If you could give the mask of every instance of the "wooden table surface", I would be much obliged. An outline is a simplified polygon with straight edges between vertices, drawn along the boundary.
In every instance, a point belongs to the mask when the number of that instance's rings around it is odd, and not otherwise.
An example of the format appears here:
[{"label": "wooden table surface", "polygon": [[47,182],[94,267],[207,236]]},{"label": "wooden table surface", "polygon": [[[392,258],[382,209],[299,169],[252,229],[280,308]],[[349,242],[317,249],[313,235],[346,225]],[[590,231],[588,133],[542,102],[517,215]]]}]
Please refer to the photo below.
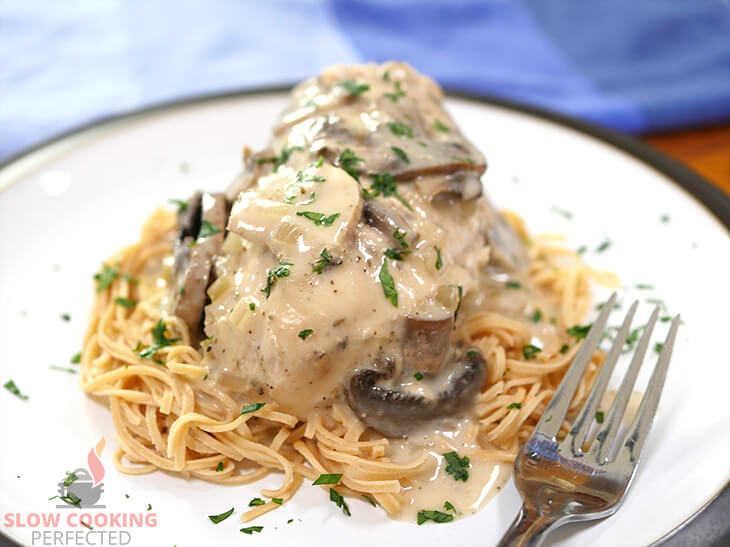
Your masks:
[{"label": "wooden table surface", "polygon": [[691,130],[662,134],[641,136],[642,140],[694,170],[723,191],[726,195],[730,196],[730,124],[708,128]]}]

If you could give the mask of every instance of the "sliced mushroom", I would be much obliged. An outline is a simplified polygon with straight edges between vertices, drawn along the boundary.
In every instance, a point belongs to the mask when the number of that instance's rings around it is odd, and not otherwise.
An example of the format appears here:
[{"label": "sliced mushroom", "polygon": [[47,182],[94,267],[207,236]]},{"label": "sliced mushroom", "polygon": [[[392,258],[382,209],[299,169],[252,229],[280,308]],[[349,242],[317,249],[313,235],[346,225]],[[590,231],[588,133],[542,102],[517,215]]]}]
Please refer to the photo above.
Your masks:
[{"label": "sliced mushroom", "polygon": [[527,263],[527,259],[523,245],[518,236],[502,215],[498,212],[488,200],[485,200],[490,215],[490,219],[487,237],[490,248],[490,257],[489,264],[501,270],[512,271],[524,269]]},{"label": "sliced mushroom", "polygon": [[418,241],[419,235],[412,227],[405,217],[394,208],[382,200],[376,199],[366,200],[363,207],[363,212],[366,222],[381,232],[386,235],[391,236],[398,230],[405,233],[404,238],[409,247],[413,247]]},{"label": "sliced mushroom", "polygon": [[481,173],[477,171],[458,171],[447,175],[425,176],[416,179],[415,185],[419,192],[427,196],[432,198],[440,194],[452,194],[457,196],[464,201],[475,199],[482,195],[482,185],[480,177]]},{"label": "sliced mushroom", "polygon": [[419,425],[436,419],[451,416],[467,406],[481,389],[486,377],[486,362],[477,349],[470,349],[442,370],[433,379],[423,379],[436,386],[433,396],[429,397],[405,391],[402,386],[389,387],[381,384],[390,378],[393,368],[375,369],[362,369],[353,374],[346,390],[346,395],[349,405],[365,423],[384,434],[393,437],[406,436],[410,430]]},{"label": "sliced mushroom", "polygon": [[405,367],[421,371],[438,371],[449,355],[451,336],[453,329],[453,314],[449,313],[440,317],[412,316],[407,316],[405,323],[405,332],[403,340],[403,355]]},{"label": "sliced mushroom", "polygon": [[[223,240],[223,232],[226,222],[227,206],[224,194],[212,194],[196,192],[188,202],[188,207],[178,215],[178,237],[175,248],[175,279],[173,309],[174,314],[184,321],[188,328],[192,342],[197,343],[203,336],[202,322],[203,318],[203,310],[207,300],[206,290],[213,280],[213,259],[220,253]],[[220,232],[204,238],[198,239],[204,220],[221,230]]]}]

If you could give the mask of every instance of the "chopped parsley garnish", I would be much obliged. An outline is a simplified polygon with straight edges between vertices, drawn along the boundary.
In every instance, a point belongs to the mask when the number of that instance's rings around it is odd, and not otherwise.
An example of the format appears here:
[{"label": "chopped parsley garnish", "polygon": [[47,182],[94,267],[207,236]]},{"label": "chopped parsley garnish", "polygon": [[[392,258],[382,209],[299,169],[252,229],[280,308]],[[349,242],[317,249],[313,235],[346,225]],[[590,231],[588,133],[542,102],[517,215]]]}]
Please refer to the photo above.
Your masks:
[{"label": "chopped parsley garnish", "polygon": [[641,290],[654,290],[655,286],[651,284],[650,284],[638,283],[640,284],[635,284],[635,288]]},{"label": "chopped parsley garnish", "polygon": [[473,358],[474,356],[475,358],[478,354],[479,353],[475,350],[470,350],[466,352],[466,355]]},{"label": "chopped parsley garnish", "polygon": [[606,250],[611,246],[612,242],[610,240],[606,240],[600,244],[596,249],[597,254]]},{"label": "chopped parsley garnish", "polygon": [[446,470],[447,473],[453,475],[454,480],[466,482],[469,477],[468,469],[470,466],[470,461],[467,456],[461,457],[454,451],[442,454],[447,463]]},{"label": "chopped parsley garnish", "polygon": [[523,348],[523,354],[524,358],[529,360],[535,358],[537,354],[542,351],[541,348],[537,347],[533,345],[524,345]]},{"label": "chopped parsley garnish", "polygon": [[400,261],[404,260],[402,255],[407,254],[411,252],[410,250],[397,249],[385,249],[384,253],[386,257],[396,260]]},{"label": "chopped parsley garnish", "polygon": [[180,338],[169,338],[165,335],[167,328],[166,324],[161,318],[151,332],[153,336],[153,344],[144,349],[140,349],[142,344],[139,344],[135,351],[139,355],[140,359],[152,359],[161,348],[166,347],[180,340]]},{"label": "chopped parsley garnish", "polygon": [[595,415],[595,419],[598,424],[603,424],[605,418],[604,411],[600,411],[596,411]]},{"label": "chopped parsley garnish", "polygon": [[274,503],[281,505],[283,504],[283,498],[273,498],[270,500]]},{"label": "chopped parsley garnish", "polygon": [[383,72],[382,76],[382,80],[385,81],[390,81],[389,71],[387,70]]},{"label": "chopped parsley garnish", "polygon": [[666,214],[665,214],[660,217],[660,222],[664,223],[668,223],[670,220],[670,216]]},{"label": "chopped parsley garnish", "polygon": [[309,211],[300,211],[296,212],[296,216],[301,216],[306,218],[312,221],[317,225],[324,226],[331,226],[334,222],[340,215],[340,213],[336,213],[326,216],[322,213],[315,212]]},{"label": "chopped parsley garnish", "polygon": [[577,339],[582,339],[586,337],[592,326],[592,323],[584,326],[579,325],[575,325],[567,329],[566,330],[567,334],[576,338]]},{"label": "chopped parsley garnish", "polygon": [[398,228],[396,228],[396,229],[393,233],[393,237],[397,240],[403,249],[407,249],[409,246],[405,239],[407,232],[403,231]]},{"label": "chopped parsley garnish", "polygon": [[385,297],[391,302],[394,307],[398,307],[398,296],[394,280],[387,268],[387,260],[383,260],[381,268],[379,272],[379,279],[381,283]]},{"label": "chopped parsley garnish", "polygon": [[414,377],[416,380],[417,381],[421,381],[424,377],[422,373],[420,372],[416,372],[414,375]]},{"label": "chopped parsley garnish", "polygon": [[321,274],[324,268],[329,264],[333,263],[333,259],[325,247],[321,252],[320,255],[321,258],[316,261],[313,266],[312,270],[318,274]]},{"label": "chopped parsley garnish", "polygon": [[218,233],[222,232],[222,229],[213,224],[209,220],[202,220],[200,230],[198,234],[197,239],[198,240],[212,236]]},{"label": "chopped parsley garnish", "polygon": [[298,333],[298,337],[299,337],[303,340],[304,340],[310,335],[313,333],[313,329],[304,329]]},{"label": "chopped parsley garnish", "polygon": [[507,406],[508,411],[509,410],[514,409],[521,409],[522,407],[522,403],[516,402],[514,402]]},{"label": "chopped parsley garnish", "polygon": [[408,164],[410,164],[410,160],[406,153],[400,148],[395,146],[391,146],[391,150],[396,154],[396,156],[404,162]]},{"label": "chopped parsley garnish", "polygon": [[311,485],[333,485],[338,483],[342,479],[342,474],[321,474]]},{"label": "chopped parsley garnish", "polygon": [[456,512],[455,508],[451,502],[449,501],[445,501],[444,506],[445,509],[448,510]]},{"label": "chopped parsley garnish", "polygon": [[241,410],[240,415],[255,412],[264,407],[266,403],[254,403],[252,404],[244,405]]},{"label": "chopped parsley garnish", "polygon": [[310,196],[307,200],[305,200],[297,203],[296,205],[299,206],[308,205],[312,203],[316,200],[316,193],[311,191]]},{"label": "chopped parsley garnish", "polygon": [[385,93],[384,96],[388,98],[393,102],[395,102],[401,97],[405,96],[405,93],[402,91],[400,82],[395,80],[394,84],[395,88],[395,93]]},{"label": "chopped parsley garnish", "polygon": [[111,285],[112,282],[117,278],[119,274],[117,268],[112,268],[105,264],[104,263],[102,270],[93,276],[97,283],[96,290],[97,294],[101,292]]},{"label": "chopped parsley garnish", "polygon": [[643,325],[632,330],[626,339],[625,344],[629,350],[632,349],[638,340],[641,333],[647,325]]},{"label": "chopped parsley garnish", "polygon": [[355,168],[357,164],[363,161],[363,159],[355,155],[350,148],[346,148],[340,155],[338,159],[338,162],[341,168],[349,174],[353,178],[359,182],[359,177],[357,172]]},{"label": "chopped parsley garnish", "polygon": [[251,500],[248,505],[250,507],[260,506],[265,504],[265,501],[260,498],[256,497]]},{"label": "chopped parsley garnish", "polygon": [[366,199],[370,199],[382,194],[385,197],[394,196],[410,210],[414,210],[397,191],[397,186],[395,181],[389,172],[384,173],[376,176],[371,187],[368,189],[363,189],[363,197]]},{"label": "chopped parsley garnish", "polygon": [[280,166],[286,163],[294,150],[303,150],[303,147],[284,147],[278,156],[269,157],[261,158],[257,158],[256,163],[259,164],[271,163],[274,164],[274,172],[276,172]]},{"label": "chopped parsley garnish", "polygon": [[21,393],[20,391],[12,379],[10,379],[4,384],[4,388],[22,400],[27,400],[28,396]]},{"label": "chopped parsley garnish", "polygon": [[231,508],[231,509],[223,513],[216,515],[209,515],[208,517],[213,523],[217,524],[230,517],[234,510],[234,508]]},{"label": "chopped parsley garnish", "polygon": [[584,254],[587,250],[587,246],[583,245],[576,250],[576,252],[579,256],[580,255]]},{"label": "chopped parsley garnish", "polygon": [[454,331],[456,328],[456,323],[462,302],[463,292],[463,287],[459,285],[458,287],[457,285],[458,295],[458,301],[457,306],[454,312]]},{"label": "chopped parsley garnish", "polygon": [[217,471],[215,472],[220,472],[224,470],[224,466],[222,461],[220,462],[218,462],[218,464],[215,470]]},{"label": "chopped parsley garnish", "polygon": [[250,311],[254,311],[256,307],[256,304],[254,302],[250,302],[249,305],[249,307]]},{"label": "chopped parsley garnish", "polygon": [[451,158],[452,159],[458,162],[473,164],[475,164],[475,161],[469,157],[459,156],[452,155]]},{"label": "chopped parsley garnish", "polygon": [[554,213],[564,217],[565,219],[570,220],[573,218],[573,214],[571,212],[553,205],[551,211]]},{"label": "chopped parsley garnish", "polygon": [[297,184],[301,184],[313,182],[321,183],[327,181],[324,177],[314,174],[310,168],[305,170],[299,170],[296,175],[295,182]]},{"label": "chopped parsley garnish", "polygon": [[438,271],[439,270],[443,267],[443,262],[440,248],[436,248],[437,258],[435,263],[435,267]]},{"label": "chopped parsley garnish", "polygon": [[129,308],[133,307],[137,304],[137,300],[130,300],[126,298],[122,297],[116,297],[113,302],[124,307]]},{"label": "chopped parsley garnish", "polygon": [[510,289],[520,289],[521,287],[521,283],[519,282],[510,280],[506,282],[505,287],[505,288]]},{"label": "chopped parsley garnish", "polygon": [[61,367],[53,365],[48,366],[50,369],[65,372],[72,374],[76,374],[78,372],[74,369],[65,367]]},{"label": "chopped parsley garnish", "polygon": [[66,487],[70,486],[71,484],[77,480],[78,480],[78,476],[75,473],[71,472],[66,472],[66,477],[63,482],[63,486]]},{"label": "chopped parsley garnish", "polygon": [[67,492],[66,496],[54,496],[48,499],[50,500],[59,499],[70,505],[74,506],[78,508],[82,508],[80,504],[82,500],[76,495],[72,492]]},{"label": "chopped parsley garnish", "polygon": [[60,313],[60,318],[64,321],[69,322],[71,321],[71,317],[70,314],[66,313],[62,313],[61,315]]},{"label": "chopped parsley garnish", "polygon": [[569,350],[569,345],[567,344],[563,344],[559,350],[559,353],[564,354]]},{"label": "chopped parsley garnish", "polygon": [[278,279],[290,276],[290,267],[294,264],[282,261],[277,267],[273,268],[267,272],[267,277],[266,286],[260,290],[266,294],[266,298],[268,299],[271,293],[271,289]]},{"label": "chopped parsley garnish", "polygon": [[541,310],[537,309],[534,313],[531,318],[532,323],[537,323],[542,320],[543,315]]},{"label": "chopped parsley garnish", "polygon": [[150,505],[148,502],[147,511],[151,511],[152,509],[151,503]]},{"label": "chopped parsley garnish", "polygon": [[388,122],[387,125],[393,135],[398,136],[409,138],[413,138],[414,135],[411,127],[401,122],[398,121],[394,122]]},{"label": "chopped parsley garnish", "polygon": [[657,342],[654,347],[654,351],[657,353],[661,353],[661,352],[663,348],[663,343]]},{"label": "chopped parsley garnish", "polygon": [[188,202],[186,201],[175,199],[169,199],[168,201],[173,204],[177,205],[178,210],[176,212],[181,213],[187,210],[188,206]]},{"label": "chopped parsley garnish", "polygon": [[418,512],[417,521],[418,525],[421,525],[428,520],[438,523],[442,523],[449,522],[453,521],[454,517],[453,515],[444,513],[440,511],[436,510],[423,510]]},{"label": "chopped parsley garnish", "polygon": [[369,496],[365,494],[361,494],[361,498],[362,497],[370,503],[373,507],[377,507],[377,506],[374,500]]},{"label": "chopped parsley garnish", "polygon": [[439,120],[435,120],[433,123],[432,127],[436,130],[442,132],[448,132],[450,131],[449,127],[444,124]]},{"label": "chopped parsley garnish", "polygon": [[660,319],[660,321],[665,323],[671,321],[672,319],[672,317],[670,316],[662,316]]},{"label": "chopped parsley garnish", "polygon": [[347,90],[352,97],[358,97],[364,92],[369,90],[370,86],[367,84],[359,84],[352,80],[346,80],[338,83],[336,86],[341,87]]},{"label": "chopped parsley garnish", "polygon": [[242,528],[241,527],[240,532],[250,535],[252,535],[254,532],[259,533],[263,530],[263,526],[257,525],[259,526],[253,526]]},{"label": "chopped parsley garnish", "polygon": [[351,514],[348,506],[345,501],[343,496],[338,493],[335,489],[331,488],[329,489],[330,495],[330,501],[334,502],[338,507],[342,509],[343,513],[349,517]]}]

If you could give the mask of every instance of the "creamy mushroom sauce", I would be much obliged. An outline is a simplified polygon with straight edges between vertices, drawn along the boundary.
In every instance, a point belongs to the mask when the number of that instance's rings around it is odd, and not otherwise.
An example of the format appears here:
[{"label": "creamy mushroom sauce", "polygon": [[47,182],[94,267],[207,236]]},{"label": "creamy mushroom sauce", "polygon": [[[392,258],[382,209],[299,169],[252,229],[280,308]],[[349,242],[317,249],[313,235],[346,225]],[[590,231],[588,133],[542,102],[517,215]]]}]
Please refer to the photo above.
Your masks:
[{"label": "creamy mushroom sauce", "polygon": [[[527,286],[523,250],[515,235],[482,194],[480,177],[486,167],[483,155],[461,135],[442,104],[443,94],[439,86],[400,62],[381,65],[336,66],[294,88],[291,103],[278,122],[268,150],[245,156],[245,169],[226,194],[233,202],[221,253],[216,259],[204,317],[206,348],[204,360],[212,380],[246,400],[271,401],[302,419],[344,397],[345,385],[355,370],[374,368],[377,359],[390,358],[393,377],[404,392],[431,397],[439,390],[427,376],[423,382],[413,381],[413,370],[403,370],[405,318],[452,319],[459,308],[460,318],[474,310],[489,308],[520,320],[544,344],[558,344],[553,324],[532,325],[527,317],[537,301],[548,318],[557,305]],[[432,454],[433,465],[403,493],[407,519],[421,509],[441,509],[448,498],[462,515],[475,512],[507,478],[507,466],[473,460],[469,483],[457,483],[442,471],[442,452],[471,448],[460,443],[461,429],[473,423],[467,410],[456,427],[421,429],[392,442],[389,455],[397,460],[425,450]],[[379,275],[387,248],[406,252],[402,261],[385,259],[397,293],[397,306],[387,298]],[[367,198],[364,193],[382,173],[389,173],[397,183],[397,194]],[[504,291],[506,279],[521,279],[529,291]],[[347,150],[362,161],[346,162]],[[398,228],[407,248],[392,233]]]}]

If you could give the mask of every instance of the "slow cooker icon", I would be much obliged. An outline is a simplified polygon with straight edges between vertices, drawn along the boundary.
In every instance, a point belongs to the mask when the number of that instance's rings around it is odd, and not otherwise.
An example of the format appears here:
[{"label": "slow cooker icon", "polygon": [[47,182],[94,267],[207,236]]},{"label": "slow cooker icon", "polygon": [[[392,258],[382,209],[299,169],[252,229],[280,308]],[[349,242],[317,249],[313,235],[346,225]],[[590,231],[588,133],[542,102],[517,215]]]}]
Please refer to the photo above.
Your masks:
[{"label": "slow cooker icon", "polygon": [[[70,493],[80,499],[79,504],[81,508],[102,508],[106,505],[95,505],[100,499],[103,489],[104,482],[94,485],[94,479],[86,468],[78,468],[72,472],[78,478],[65,487],[63,481],[58,482],[58,492],[60,497],[67,497]],[[75,506],[68,503],[64,502],[55,506],[57,508],[74,508]]]}]

